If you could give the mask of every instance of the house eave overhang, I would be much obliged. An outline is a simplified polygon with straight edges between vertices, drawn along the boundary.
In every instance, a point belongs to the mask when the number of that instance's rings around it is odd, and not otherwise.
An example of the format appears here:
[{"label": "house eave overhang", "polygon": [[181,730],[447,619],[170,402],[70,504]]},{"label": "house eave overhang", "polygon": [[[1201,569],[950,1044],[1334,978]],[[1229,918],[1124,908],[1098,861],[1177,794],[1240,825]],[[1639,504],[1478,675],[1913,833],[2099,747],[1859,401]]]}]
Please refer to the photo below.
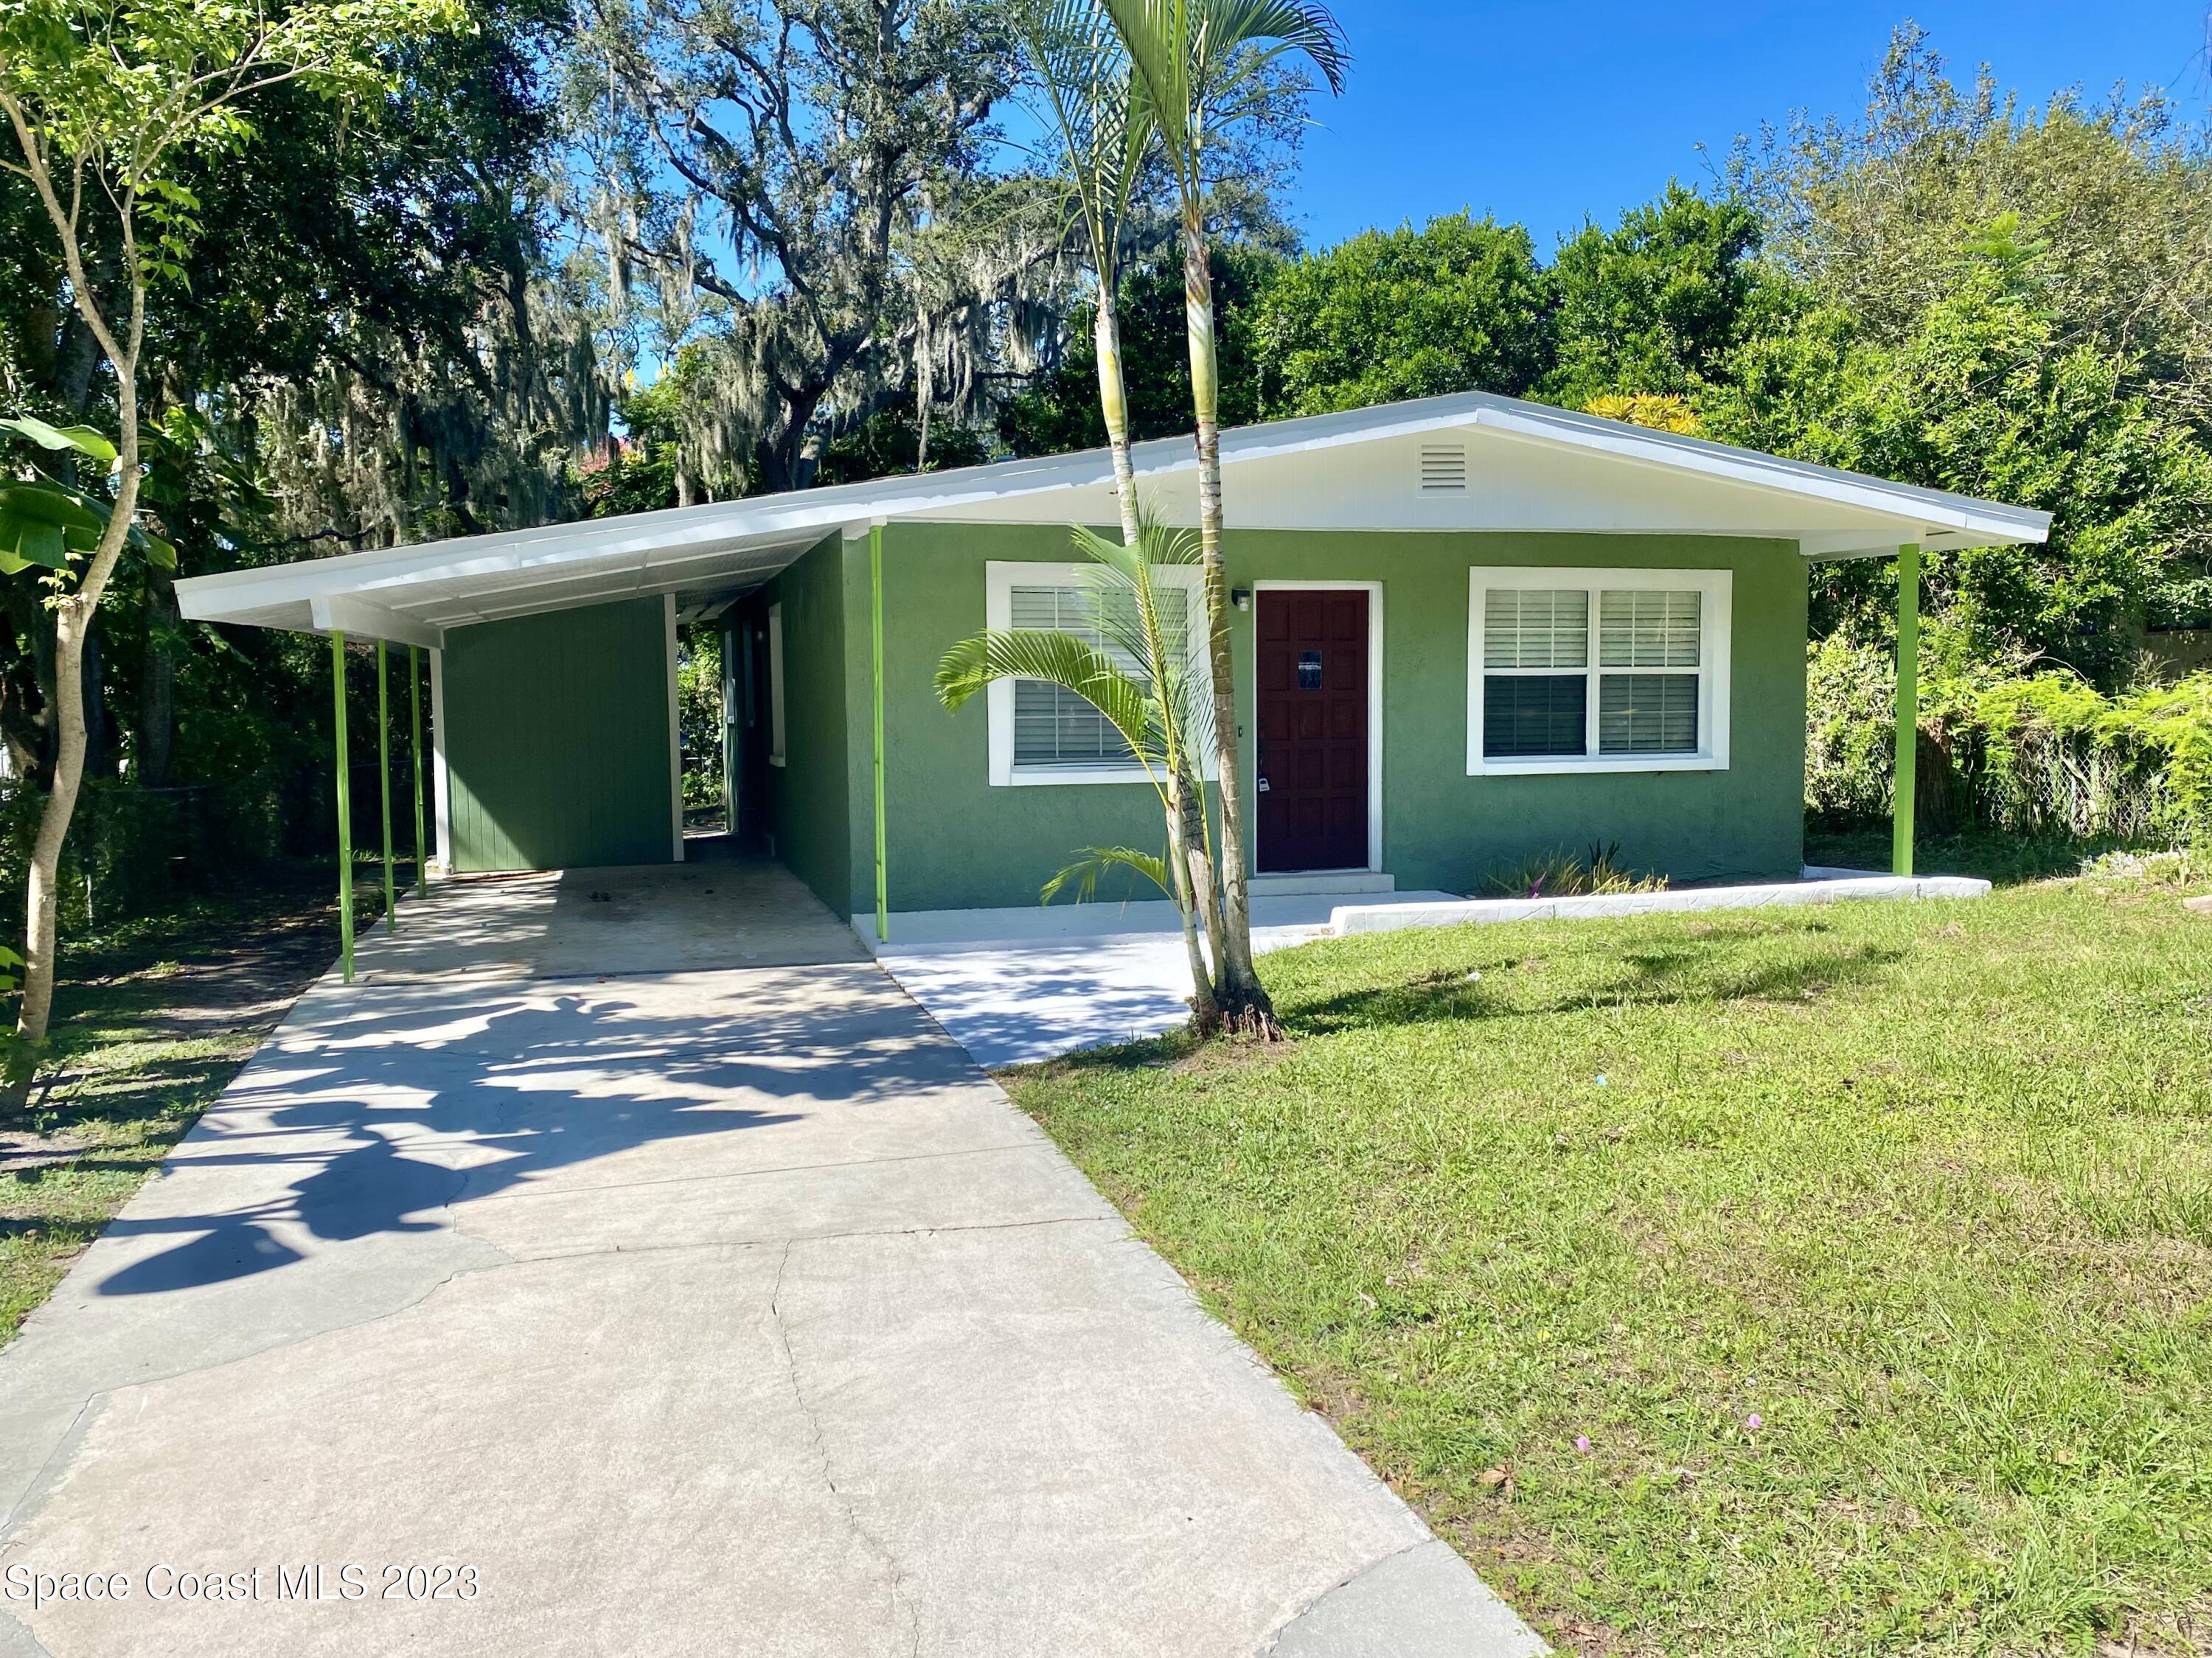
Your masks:
[{"label": "house eave overhang", "polygon": [[[758,586],[826,537],[894,520],[1056,524],[1088,513],[1111,521],[1113,474],[1109,453],[1098,450],[360,553],[188,579],[177,585],[186,617],[436,644],[447,629],[627,597],[672,592],[692,612]],[[1909,540],[1932,550],[2046,539],[2050,516],[1480,392],[1243,428],[1222,434],[1222,461],[1234,528],[1239,525],[1237,476],[1271,477],[1268,462],[1455,432],[1605,468],[1632,500],[1636,471],[1733,503],[1733,517],[1709,532],[1793,540],[1809,561],[1886,556]],[[1139,444],[1132,458],[1136,475],[1168,496],[1188,492],[1197,459],[1186,438]],[[1375,520],[1370,529],[1623,530],[1619,520],[1577,525],[1570,501],[1542,522],[1484,521],[1471,495],[1468,523]]]}]

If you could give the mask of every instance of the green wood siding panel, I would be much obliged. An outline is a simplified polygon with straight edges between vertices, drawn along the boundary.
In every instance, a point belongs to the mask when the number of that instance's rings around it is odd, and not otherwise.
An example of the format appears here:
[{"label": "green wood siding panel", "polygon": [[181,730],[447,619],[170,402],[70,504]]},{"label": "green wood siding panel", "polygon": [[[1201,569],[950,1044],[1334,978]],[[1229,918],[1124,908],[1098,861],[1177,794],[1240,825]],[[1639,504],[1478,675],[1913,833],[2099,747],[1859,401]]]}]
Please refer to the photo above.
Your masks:
[{"label": "green wood siding panel", "polygon": [[[841,918],[853,915],[855,823],[871,822],[869,801],[854,793],[852,768],[871,752],[866,633],[849,626],[848,604],[866,604],[866,543],[859,543],[861,590],[849,594],[845,545],[841,534],[821,542],[770,582],[746,607],[758,626],[770,604],[781,605],[784,687],[785,764],[767,768],[768,817],[778,857]],[[860,651],[858,689],[853,688],[854,650]]]},{"label": "green wood siding panel", "polygon": [[[1676,879],[1795,877],[1802,864],[1807,570],[1793,544],[1729,537],[1230,531],[1225,549],[1229,580],[1376,580],[1383,587],[1382,865],[1403,887],[1471,892],[1488,873],[1533,851],[1618,840],[1626,862]],[[1469,568],[1475,565],[1726,568],[1733,572],[1731,762],[1726,771],[1474,778],[1466,774]],[[892,523],[884,532],[889,901],[894,911],[1035,903],[1039,884],[1085,845],[1161,846],[1165,836],[1155,797],[1141,784],[990,788],[985,698],[951,716],[937,703],[931,680],[942,651],[985,623],[985,564],[991,560],[1066,561],[1075,556],[1064,528]],[[1231,620],[1248,778],[1251,776],[1252,614]],[[866,652],[851,671],[854,752],[867,751]],[[847,911],[872,908],[872,870],[860,862]]]},{"label": "green wood siding panel", "polygon": [[667,649],[664,603],[658,596],[450,630],[442,665],[453,862],[461,872],[532,870],[670,862],[673,859]]}]

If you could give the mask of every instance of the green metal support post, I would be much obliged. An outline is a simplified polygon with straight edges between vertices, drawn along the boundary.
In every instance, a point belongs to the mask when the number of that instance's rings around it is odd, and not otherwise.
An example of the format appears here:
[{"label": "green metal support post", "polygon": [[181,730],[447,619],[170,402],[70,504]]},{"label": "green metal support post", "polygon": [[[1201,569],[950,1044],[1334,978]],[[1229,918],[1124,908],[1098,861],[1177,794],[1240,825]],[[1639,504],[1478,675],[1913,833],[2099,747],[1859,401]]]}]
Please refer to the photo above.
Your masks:
[{"label": "green metal support post", "polygon": [[335,704],[335,765],[339,861],[339,891],[342,974],[344,983],[353,982],[354,916],[353,912],[349,773],[345,672],[344,635],[336,631],[331,634]]},{"label": "green metal support post", "polygon": [[1906,878],[1913,875],[1917,772],[1918,607],[1921,549],[1917,544],[1900,546],[1898,557],[1898,636],[1896,679],[1893,866],[1895,876]]},{"label": "green metal support post", "polygon": [[427,896],[427,853],[425,846],[425,812],[422,763],[422,735],[419,647],[410,644],[409,651],[412,718],[412,741],[410,748],[415,813],[414,817],[417,896]]},{"label": "green metal support post", "polygon": [[879,942],[888,941],[888,906],[886,881],[887,836],[884,772],[885,752],[883,590],[883,525],[872,525],[870,532],[872,660],[874,883],[876,903],[876,930]]},{"label": "green metal support post", "polygon": [[380,638],[376,647],[378,687],[380,782],[381,806],[384,893],[387,932],[396,932],[396,911],[392,826],[386,642]]}]

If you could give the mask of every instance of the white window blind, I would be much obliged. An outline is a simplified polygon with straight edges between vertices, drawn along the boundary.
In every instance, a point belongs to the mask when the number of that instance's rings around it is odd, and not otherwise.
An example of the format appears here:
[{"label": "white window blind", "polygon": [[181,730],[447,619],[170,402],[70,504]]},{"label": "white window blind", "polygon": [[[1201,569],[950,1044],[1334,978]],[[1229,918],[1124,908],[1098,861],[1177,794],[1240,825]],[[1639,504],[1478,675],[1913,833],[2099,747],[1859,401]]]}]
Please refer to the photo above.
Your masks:
[{"label": "white window blind", "polygon": [[1486,595],[1483,664],[1489,669],[1582,668],[1587,664],[1589,596],[1584,590],[1492,589]]},{"label": "white window blind", "polygon": [[[1013,764],[1018,768],[1125,768],[1135,765],[1135,756],[1118,731],[1090,702],[1066,689],[1040,681],[1018,680],[1014,683]],[[1100,596],[1090,587],[1076,586],[1016,586],[1011,589],[1011,625],[1017,629],[1058,630],[1070,633],[1100,648],[1140,682],[1146,677],[1141,660],[1105,635],[1094,612]],[[1158,591],[1170,651],[1182,650],[1188,624],[1187,592],[1164,587]],[[1133,606],[1133,599],[1115,594],[1107,601]]]},{"label": "white window blind", "polygon": [[1601,593],[1601,667],[1696,668],[1700,661],[1701,596],[1697,591],[1609,590]]},{"label": "white window blind", "polygon": [[1698,750],[1698,681],[1696,674],[1607,674],[1601,677],[1599,715],[1601,754],[1692,753]]}]

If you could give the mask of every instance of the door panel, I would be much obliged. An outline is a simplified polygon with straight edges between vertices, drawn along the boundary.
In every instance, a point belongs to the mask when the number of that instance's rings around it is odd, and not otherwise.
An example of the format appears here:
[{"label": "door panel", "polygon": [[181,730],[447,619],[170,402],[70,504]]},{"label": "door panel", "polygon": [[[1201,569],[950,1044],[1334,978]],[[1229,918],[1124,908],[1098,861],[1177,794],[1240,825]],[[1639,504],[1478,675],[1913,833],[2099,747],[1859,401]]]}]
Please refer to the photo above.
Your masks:
[{"label": "door panel", "polygon": [[1364,868],[1368,860],[1369,602],[1367,591],[1261,591],[1255,596],[1258,732],[1257,867],[1262,872]]}]

